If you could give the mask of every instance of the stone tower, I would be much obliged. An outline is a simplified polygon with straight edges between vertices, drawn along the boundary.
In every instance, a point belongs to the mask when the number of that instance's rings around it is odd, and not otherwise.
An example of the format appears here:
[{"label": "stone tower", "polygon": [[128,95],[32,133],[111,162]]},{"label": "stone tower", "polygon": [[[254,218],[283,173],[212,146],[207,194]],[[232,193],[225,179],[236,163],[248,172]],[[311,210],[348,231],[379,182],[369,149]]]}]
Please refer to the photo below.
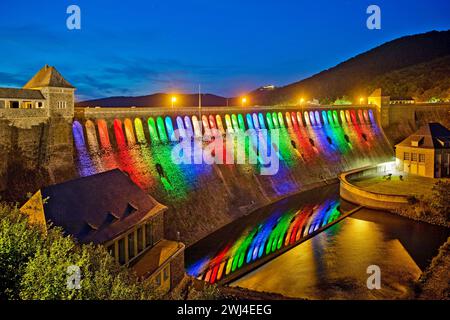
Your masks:
[{"label": "stone tower", "polygon": [[48,116],[59,118],[72,119],[74,115],[74,94],[75,88],[66,80],[62,76],[53,66],[46,65],[36,73],[31,80],[27,82],[23,88],[28,89],[40,90],[46,101],[44,106],[48,111]]},{"label": "stone tower", "polygon": [[30,89],[39,90],[45,98],[44,108],[46,109],[49,118],[46,125],[41,138],[41,148],[39,152],[39,165],[48,171],[52,183],[59,182],[71,177],[73,170],[73,152],[72,125],[74,113],[74,97],[75,87],[70,84],[53,66],[46,65],[41,69],[25,84],[24,89]]},{"label": "stone tower", "polygon": [[382,93],[381,88],[377,88],[379,89],[374,90],[370,96],[368,98],[368,104],[376,106],[377,114],[378,119],[377,119],[383,128],[389,126],[390,121],[389,117],[390,107],[390,97],[388,96],[383,96]]}]

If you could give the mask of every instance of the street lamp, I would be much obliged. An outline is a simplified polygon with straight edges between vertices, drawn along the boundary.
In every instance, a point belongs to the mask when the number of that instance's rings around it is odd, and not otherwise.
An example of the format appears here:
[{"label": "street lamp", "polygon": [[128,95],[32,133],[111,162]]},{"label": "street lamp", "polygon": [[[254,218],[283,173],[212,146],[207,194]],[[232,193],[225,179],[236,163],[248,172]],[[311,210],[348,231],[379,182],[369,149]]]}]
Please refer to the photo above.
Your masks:
[{"label": "street lamp", "polygon": [[247,102],[247,98],[245,97],[244,96],[241,100],[242,106],[243,108],[244,106]]},{"label": "street lamp", "polygon": [[302,104],[304,103],[304,98],[302,98],[304,97],[300,98],[299,103]]},{"label": "street lamp", "polygon": [[176,96],[172,96],[171,99],[171,105],[173,109],[175,102],[176,104],[177,99]]},{"label": "street lamp", "polygon": [[364,98],[362,97],[361,96],[359,100],[360,104],[363,104]]}]

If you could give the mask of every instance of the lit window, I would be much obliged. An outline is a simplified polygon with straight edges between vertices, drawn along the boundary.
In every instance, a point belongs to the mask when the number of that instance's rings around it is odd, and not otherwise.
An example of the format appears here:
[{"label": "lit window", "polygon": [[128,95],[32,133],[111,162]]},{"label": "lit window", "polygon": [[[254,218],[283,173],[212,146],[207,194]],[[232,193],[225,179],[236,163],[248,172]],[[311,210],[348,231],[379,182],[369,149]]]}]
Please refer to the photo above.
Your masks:
[{"label": "lit window", "polygon": [[110,255],[114,258],[115,256],[115,251],[114,249],[115,247],[113,243],[112,245],[110,245],[107,249]]},{"label": "lit window", "polygon": [[412,153],[411,156],[411,160],[413,161],[417,161],[417,153]]},{"label": "lit window", "polygon": [[167,265],[163,270],[163,280],[166,281],[169,279],[169,269],[170,265]]},{"label": "lit window", "polygon": [[161,272],[157,274],[155,280],[156,285],[159,286],[161,285]]},{"label": "lit window", "polygon": [[410,153],[408,152],[404,152],[404,160],[410,160]]},{"label": "lit window", "polygon": [[419,154],[419,162],[425,162],[425,154]]}]

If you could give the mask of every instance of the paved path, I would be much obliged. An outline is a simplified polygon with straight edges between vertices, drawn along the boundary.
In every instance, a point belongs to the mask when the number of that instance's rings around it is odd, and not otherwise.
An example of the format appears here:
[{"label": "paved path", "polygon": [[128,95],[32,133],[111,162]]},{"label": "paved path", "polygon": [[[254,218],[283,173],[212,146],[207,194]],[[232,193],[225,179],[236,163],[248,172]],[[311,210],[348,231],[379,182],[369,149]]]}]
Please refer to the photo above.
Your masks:
[{"label": "paved path", "polygon": [[387,180],[380,175],[369,177],[363,177],[359,179],[352,180],[351,183],[368,191],[387,194],[412,195],[430,195],[432,192],[432,187],[437,181],[437,179],[428,178],[419,176],[402,173],[403,180],[400,180],[400,174],[392,174],[391,180]]}]

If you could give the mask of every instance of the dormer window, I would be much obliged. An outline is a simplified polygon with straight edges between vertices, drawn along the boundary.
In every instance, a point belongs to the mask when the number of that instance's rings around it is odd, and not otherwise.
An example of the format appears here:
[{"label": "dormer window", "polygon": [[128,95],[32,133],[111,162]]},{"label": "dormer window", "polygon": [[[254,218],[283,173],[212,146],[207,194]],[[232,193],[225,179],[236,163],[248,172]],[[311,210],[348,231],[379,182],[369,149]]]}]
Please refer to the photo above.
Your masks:
[{"label": "dormer window", "polygon": [[126,207],[125,210],[123,217],[124,218],[130,215],[136,211],[137,211],[137,207],[131,203],[129,202]]},{"label": "dormer window", "polygon": [[422,136],[415,136],[411,138],[411,146],[414,147],[418,147],[423,144],[424,137]]}]

